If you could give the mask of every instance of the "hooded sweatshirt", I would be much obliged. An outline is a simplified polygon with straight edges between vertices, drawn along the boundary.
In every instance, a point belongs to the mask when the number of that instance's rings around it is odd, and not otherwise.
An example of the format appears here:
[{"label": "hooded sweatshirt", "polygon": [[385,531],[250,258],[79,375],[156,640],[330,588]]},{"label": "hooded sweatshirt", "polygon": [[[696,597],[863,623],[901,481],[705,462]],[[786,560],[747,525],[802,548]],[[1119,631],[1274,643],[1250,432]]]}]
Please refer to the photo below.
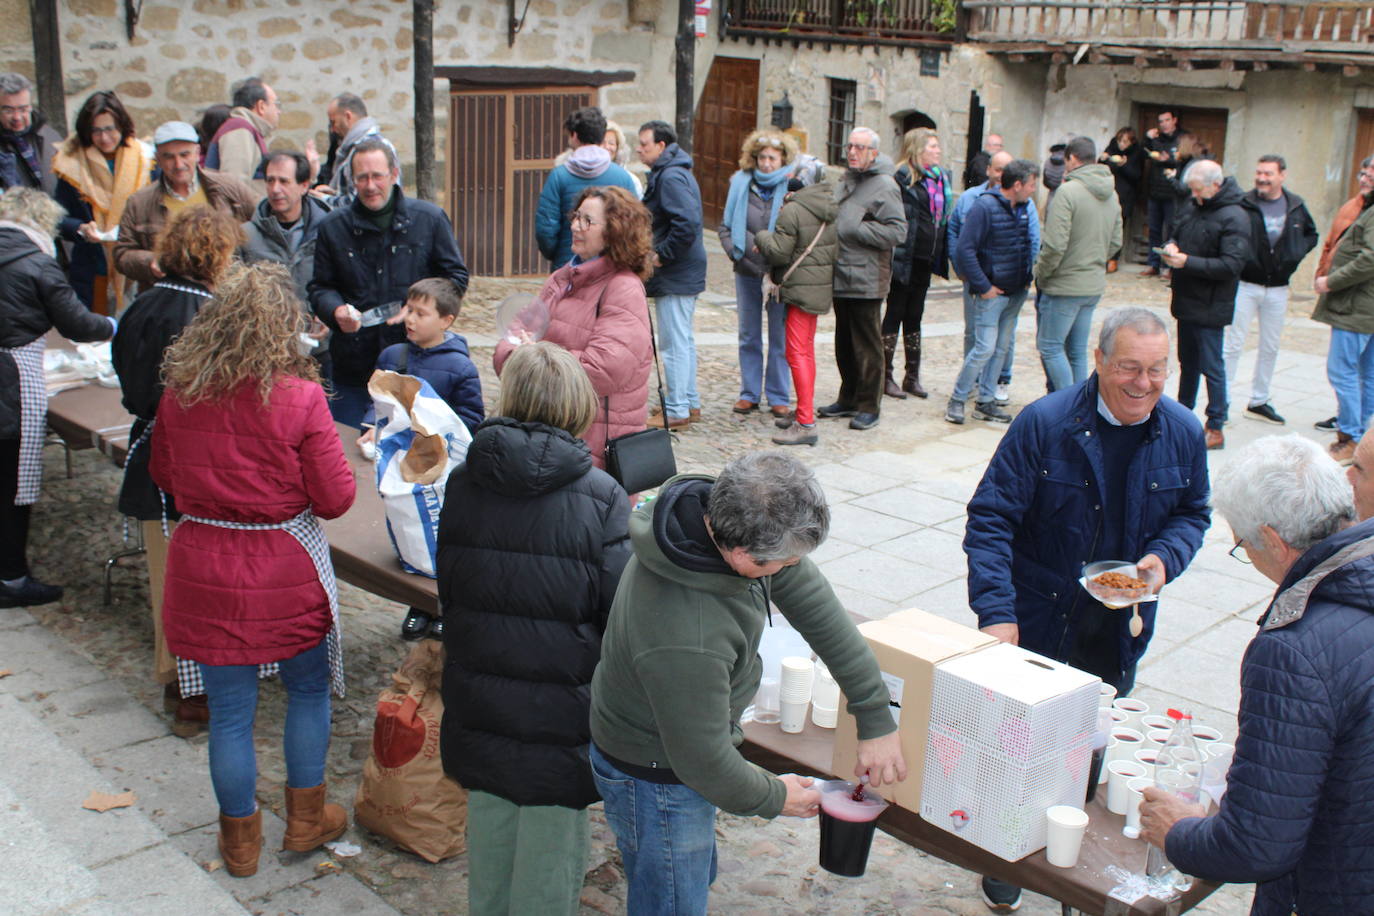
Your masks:
[{"label": "hooded sweatshirt", "polygon": [[684,474],[668,482],[655,500],[631,514],[630,535],[634,556],[625,569],[612,608],[592,686],[591,730],[594,743],[615,763],[629,766],[640,779],[685,784],[722,809],[739,815],[778,816],[786,798],[784,783],[741,757],[739,715],[757,691],[762,671],[757,649],[773,603],[818,652],[849,700],[846,708],[857,718],[859,739],[876,738],[896,730],[875,658],[814,563],[806,558],[772,576],[756,579],[740,576],[726,564],[703,522],[713,478]]},{"label": "hooded sweatshirt", "polygon": [[572,260],[570,214],[576,205],[578,197],[585,188],[596,186],[622,187],[637,198],[639,193],[633,179],[624,168],[612,162],[608,151],[598,145],[583,145],[572,151],[565,161],[550,172],[541,192],[535,216],[536,241],[543,256],[551,261],[555,270]]},{"label": "hooded sweatshirt", "polygon": [[1057,192],[1047,214],[1035,274],[1038,288],[1044,293],[1059,296],[1100,296],[1105,292],[1106,262],[1122,245],[1122,218],[1112,173],[1105,164],[1088,164],[1068,172]]}]

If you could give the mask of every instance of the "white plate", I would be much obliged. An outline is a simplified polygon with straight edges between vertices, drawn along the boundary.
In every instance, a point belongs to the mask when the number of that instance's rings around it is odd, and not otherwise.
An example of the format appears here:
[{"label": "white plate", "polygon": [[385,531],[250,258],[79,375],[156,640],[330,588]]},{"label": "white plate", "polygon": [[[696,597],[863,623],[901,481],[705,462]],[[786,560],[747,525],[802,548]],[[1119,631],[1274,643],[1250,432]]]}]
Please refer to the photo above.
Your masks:
[{"label": "white plate", "polygon": [[[1137,600],[1120,603],[1098,599],[1088,587],[1088,578],[1084,576],[1078,579],[1080,584],[1089,595],[1107,607],[1113,609],[1120,609],[1130,607],[1136,604],[1153,602],[1158,600],[1158,594],[1149,594]],[[1101,575],[1107,572],[1124,572],[1134,577],[1137,572],[1136,566],[1128,564],[1113,570],[1106,570],[1097,575]]]}]

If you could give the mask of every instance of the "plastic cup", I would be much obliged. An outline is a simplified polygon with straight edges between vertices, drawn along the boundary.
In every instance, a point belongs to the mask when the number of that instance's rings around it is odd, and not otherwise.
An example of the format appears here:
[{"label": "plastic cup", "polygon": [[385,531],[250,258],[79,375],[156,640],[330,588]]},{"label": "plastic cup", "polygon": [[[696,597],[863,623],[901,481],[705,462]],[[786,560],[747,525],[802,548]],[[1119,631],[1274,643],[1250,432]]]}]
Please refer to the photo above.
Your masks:
[{"label": "plastic cup", "polygon": [[1209,759],[1217,757],[1233,757],[1235,749],[1234,745],[1222,742],[1212,742],[1202,748],[1204,755]]},{"label": "plastic cup", "polygon": [[1147,747],[1154,747],[1161,749],[1166,745],[1172,733],[1170,731],[1159,729],[1152,729],[1145,734],[1146,739],[1145,743]]},{"label": "plastic cup", "polygon": [[1234,747],[1216,742],[1207,746],[1207,758],[1203,765],[1202,789],[1213,802],[1219,806],[1226,792],[1228,774],[1233,759]]},{"label": "plastic cup", "polygon": [[1149,714],[1150,708],[1148,704],[1138,699],[1127,697],[1116,699],[1113,703],[1113,707],[1127,714],[1126,724],[1130,727],[1139,730],[1142,717]]},{"label": "plastic cup", "polygon": [[1117,693],[1116,688],[1108,684],[1104,683],[1100,685],[1099,703],[1100,707],[1106,708],[1110,708],[1116,697]]},{"label": "plastic cup", "polygon": [[1113,707],[1111,709],[1112,722],[1114,726],[1127,726],[1128,714]]},{"label": "plastic cup", "polygon": [[798,733],[804,730],[809,701],[794,701],[783,699],[780,704],[780,726],[782,731],[789,733]]},{"label": "plastic cup", "polygon": [[864,874],[877,820],[889,804],[866,786],[863,801],[856,802],[851,798],[856,785],[852,782],[833,780],[818,783],[821,795],[819,863],[821,867],[834,874],[847,877],[858,877]]},{"label": "plastic cup", "polygon": [[840,689],[837,683],[831,676],[825,665],[816,664],[811,699],[814,705],[829,709],[838,708]]},{"label": "plastic cup", "polygon": [[778,678],[763,678],[753,701],[753,721],[762,724],[777,724],[780,720],[779,683]]},{"label": "plastic cup", "polygon": [[1141,728],[1147,731],[1161,729],[1171,732],[1173,725],[1173,721],[1167,717],[1154,714],[1141,716]]},{"label": "plastic cup", "polygon": [[809,702],[811,698],[814,674],[814,663],[808,658],[797,656],[789,656],[781,659],[780,698],[785,702],[790,700],[794,702],[805,701]]},{"label": "plastic cup", "polygon": [[1210,726],[1200,725],[1195,725],[1192,730],[1195,740],[1200,746],[1216,742],[1220,742],[1224,740],[1224,734],[1219,730]]},{"label": "plastic cup", "polygon": [[835,728],[837,724],[838,708],[828,708],[813,703],[811,709],[811,719],[814,725],[824,728]]},{"label": "plastic cup", "polygon": [[1146,769],[1142,764],[1134,761],[1118,760],[1108,765],[1109,774],[1107,807],[1110,812],[1120,815],[1126,814],[1129,797],[1125,786],[1130,780],[1147,776]]},{"label": "plastic cup", "polygon": [[1143,800],[1143,790],[1153,785],[1153,776],[1147,776],[1130,779],[1126,784],[1126,789],[1128,796],[1125,827],[1123,832],[1134,830],[1137,836],[1140,828],[1140,805]]},{"label": "plastic cup", "polygon": [[1146,777],[1153,779],[1157,762],[1158,750],[1154,749],[1142,749],[1134,753],[1134,760],[1142,765],[1146,768]]},{"label": "plastic cup", "polygon": [[1082,809],[1065,805],[1055,805],[1046,810],[1047,828],[1046,857],[1050,864],[1062,868],[1071,868],[1076,865],[1082,841],[1089,819],[1087,814]]},{"label": "plastic cup", "polygon": [[1118,760],[1132,760],[1134,753],[1142,748],[1144,739],[1141,733],[1131,728],[1114,727],[1110,736],[1117,741],[1107,759],[1108,764]]}]

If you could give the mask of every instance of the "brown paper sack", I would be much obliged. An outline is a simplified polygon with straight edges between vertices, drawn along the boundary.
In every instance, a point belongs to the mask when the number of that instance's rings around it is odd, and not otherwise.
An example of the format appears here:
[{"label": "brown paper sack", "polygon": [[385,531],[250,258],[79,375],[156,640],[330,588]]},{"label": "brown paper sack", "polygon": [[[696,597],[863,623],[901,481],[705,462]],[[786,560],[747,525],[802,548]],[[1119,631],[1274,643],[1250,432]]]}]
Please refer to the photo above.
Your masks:
[{"label": "brown paper sack", "polygon": [[444,773],[440,752],[440,728],[443,710],[440,688],[444,657],[443,646],[435,640],[423,640],[413,648],[393,677],[393,687],[380,693],[374,729],[372,753],[365,765],[355,801],[355,818],[357,823],[431,862],[437,862],[464,852],[468,792]]},{"label": "brown paper sack", "polygon": [[428,433],[412,412],[415,398],[422,388],[419,378],[387,370],[376,370],[369,379],[368,388],[370,393],[383,392],[392,396],[403,406],[409,415],[414,436],[412,443],[401,463],[401,477],[408,483],[426,485],[431,484],[438,480],[447,465],[447,446],[442,436]]}]

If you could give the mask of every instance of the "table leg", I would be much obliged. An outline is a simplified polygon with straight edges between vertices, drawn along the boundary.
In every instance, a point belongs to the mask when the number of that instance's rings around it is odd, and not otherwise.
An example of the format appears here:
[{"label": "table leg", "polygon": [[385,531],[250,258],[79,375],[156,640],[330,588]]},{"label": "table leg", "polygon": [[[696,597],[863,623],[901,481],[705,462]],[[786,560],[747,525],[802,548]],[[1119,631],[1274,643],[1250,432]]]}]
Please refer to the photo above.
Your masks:
[{"label": "table leg", "polygon": [[112,571],[120,559],[140,555],[146,552],[141,525],[135,525],[135,544],[132,548],[128,548],[117,552],[108,557],[104,565],[104,606],[110,606],[112,602]]}]

